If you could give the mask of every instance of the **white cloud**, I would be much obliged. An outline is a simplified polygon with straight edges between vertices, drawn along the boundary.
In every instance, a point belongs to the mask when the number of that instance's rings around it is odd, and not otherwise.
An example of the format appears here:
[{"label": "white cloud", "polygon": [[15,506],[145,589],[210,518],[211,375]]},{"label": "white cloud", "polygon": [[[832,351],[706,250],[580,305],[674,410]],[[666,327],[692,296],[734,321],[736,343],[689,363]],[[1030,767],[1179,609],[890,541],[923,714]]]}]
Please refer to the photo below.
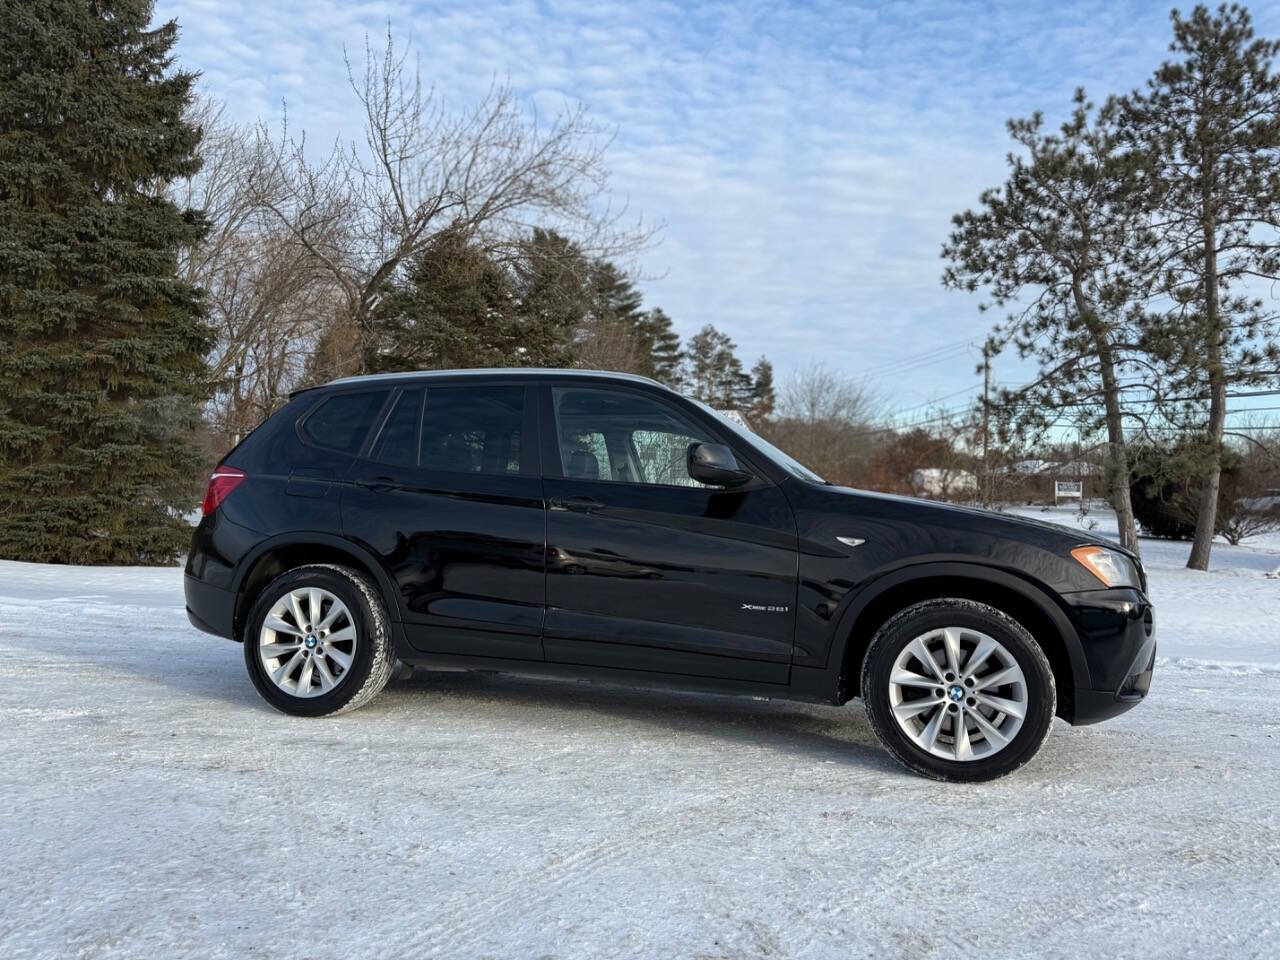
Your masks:
[{"label": "white cloud", "polygon": [[[179,55],[186,66],[204,71],[204,86],[244,118],[279,117],[281,100],[288,100],[290,120],[320,142],[359,135],[343,59],[344,44],[359,55],[367,31],[377,45],[388,21],[400,39],[412,35],[425,78],[460,105],[477,98],[495,77],[506,78],[543,113],[568,101],[585,103],[598,122],[618,132],[609,156],[616,193],[649,218],[665,221],[664,241],[641,260],[648,302],[665,307],[685,335],[710,322],[736,338],[746,359],[767,353],[783,372],[818,359],[858,375],[988,329],[971,298],[941,290],[939,249],[952,214],[974,203],[980,190],[1003,179],[1004,119],[1042,108],[1052,117],[1066,109],[1073,86],[1083,84],[1098,96],[1139,85],[1164,55],[1168,37],[1167,4],[1088,2],[1072,4],[819,2],[785,7],[760,2],[706,4],[580,0],[490,2],[163,0],[157,13],[182,25]],[[971,358],[961,356],[883,385],[895,405],[908,406],[976,383]]]}]

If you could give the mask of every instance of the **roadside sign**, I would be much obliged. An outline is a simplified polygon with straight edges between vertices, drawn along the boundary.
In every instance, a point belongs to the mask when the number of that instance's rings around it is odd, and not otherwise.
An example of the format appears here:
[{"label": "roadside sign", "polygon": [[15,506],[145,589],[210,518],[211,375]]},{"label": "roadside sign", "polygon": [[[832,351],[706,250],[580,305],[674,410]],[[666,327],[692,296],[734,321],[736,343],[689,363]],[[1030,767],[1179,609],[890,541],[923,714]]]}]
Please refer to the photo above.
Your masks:
[{"label": "roadside sign", "polygon": [[1055,481],[1054,486],[1055,504],[1063,499],[1073,499],[1082,500],[1082,489],[1083,485],[1081,481]]}]

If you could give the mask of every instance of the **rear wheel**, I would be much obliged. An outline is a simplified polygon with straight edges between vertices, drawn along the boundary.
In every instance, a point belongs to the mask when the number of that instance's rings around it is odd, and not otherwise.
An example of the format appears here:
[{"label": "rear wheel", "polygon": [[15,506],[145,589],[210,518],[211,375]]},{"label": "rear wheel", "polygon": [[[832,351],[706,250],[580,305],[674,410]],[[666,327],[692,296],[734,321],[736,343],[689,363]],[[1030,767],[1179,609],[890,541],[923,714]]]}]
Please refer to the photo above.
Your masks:
[{"label": "rear wheel", "polygon": [[296,568],[277,577],[261,592],[250,613],[244,635],[244,654],[249,674],[260,695],[279,710],[295,715],[320,716],[355,709],[372,699],[388,682],[395,660],[386,610],[374,584],[360,572],[344,566],[316,564]]},{"label": "rear wheel", "polygon": [[992,606],[964,599],[936,599],[913,605],[890,619],[876,634],[864,660],[861,677],[862,696],[873,730],[891,754],[913,771],[942,780],[979,781],[1006,775],[1032,758],[1046,739],[1057,706],[1053,673],[1043,650],[1018,622]]}]

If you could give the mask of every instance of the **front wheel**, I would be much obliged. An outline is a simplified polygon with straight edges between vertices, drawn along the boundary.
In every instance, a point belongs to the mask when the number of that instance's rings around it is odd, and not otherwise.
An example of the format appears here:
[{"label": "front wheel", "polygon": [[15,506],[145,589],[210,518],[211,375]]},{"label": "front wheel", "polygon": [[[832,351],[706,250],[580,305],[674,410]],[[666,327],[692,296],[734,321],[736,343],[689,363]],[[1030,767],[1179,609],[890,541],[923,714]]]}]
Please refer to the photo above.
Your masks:
[{"label": "front wheel", "polygon": [[263,590],[250,611],[243,638],[246,667],[257,690],[269,703],[285,713],[304,716],[321,716],[359,708],[384,688],[390,677],[395,658],[386,608],[375,586],[363,573],[340,565],[316,564],[296,568],[280,575]]},{"label": "front wheel", "polygon": [[862,666],[861,691],[871,726],[888,751],[912,771],[941,780],[984,781],[1010,773],[1031,759],[1046,740],[1056,708],[1056,691],[1051,667],[1042,649],[1022,625],[993,606],[965,599],[949,598],[920,602],[898,613],[880,628],[870,645]]}]

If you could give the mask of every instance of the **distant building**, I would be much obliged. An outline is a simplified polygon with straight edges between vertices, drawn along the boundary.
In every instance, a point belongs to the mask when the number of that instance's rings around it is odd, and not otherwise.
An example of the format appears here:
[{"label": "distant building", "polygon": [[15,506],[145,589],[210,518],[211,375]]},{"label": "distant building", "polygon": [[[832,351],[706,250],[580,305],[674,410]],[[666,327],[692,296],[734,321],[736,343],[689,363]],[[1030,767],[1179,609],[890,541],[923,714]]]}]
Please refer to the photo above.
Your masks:
[{"label": "distant building", "polygon": [[1047,468],[1052,466],[1051,462],[1040,459],[1029,459],[1016,462],[996,469],[993,473],[1006,474],[1036,475],[1044,472]]},{"label": "distant building", "polygon": [[1081,460],[1074,460],[1052,465],[1046,472],[1060,478],[1079,478],[1095,476],[1101,476],[1104,472],[1104,468],[1100,465]]},{"label": "distant building", "polygon": [[925,496],[933,498],[942,498],[971,495],[977,491],[977,477],[972,473],[964,470],[934,467],[917,469],[910,476],[910,482],[913,492],[918,496]]},{"label": "distant building", "polygon": [[1103,472],[1103,467],[1083,460],[1076,460],[1060,462],[1040,459],[1029,459],[1016,462],[992,471],[999,474],[1016,474],[1029,476],[1033,475],[1062,478],[1075,478],[1099,475]]}]

